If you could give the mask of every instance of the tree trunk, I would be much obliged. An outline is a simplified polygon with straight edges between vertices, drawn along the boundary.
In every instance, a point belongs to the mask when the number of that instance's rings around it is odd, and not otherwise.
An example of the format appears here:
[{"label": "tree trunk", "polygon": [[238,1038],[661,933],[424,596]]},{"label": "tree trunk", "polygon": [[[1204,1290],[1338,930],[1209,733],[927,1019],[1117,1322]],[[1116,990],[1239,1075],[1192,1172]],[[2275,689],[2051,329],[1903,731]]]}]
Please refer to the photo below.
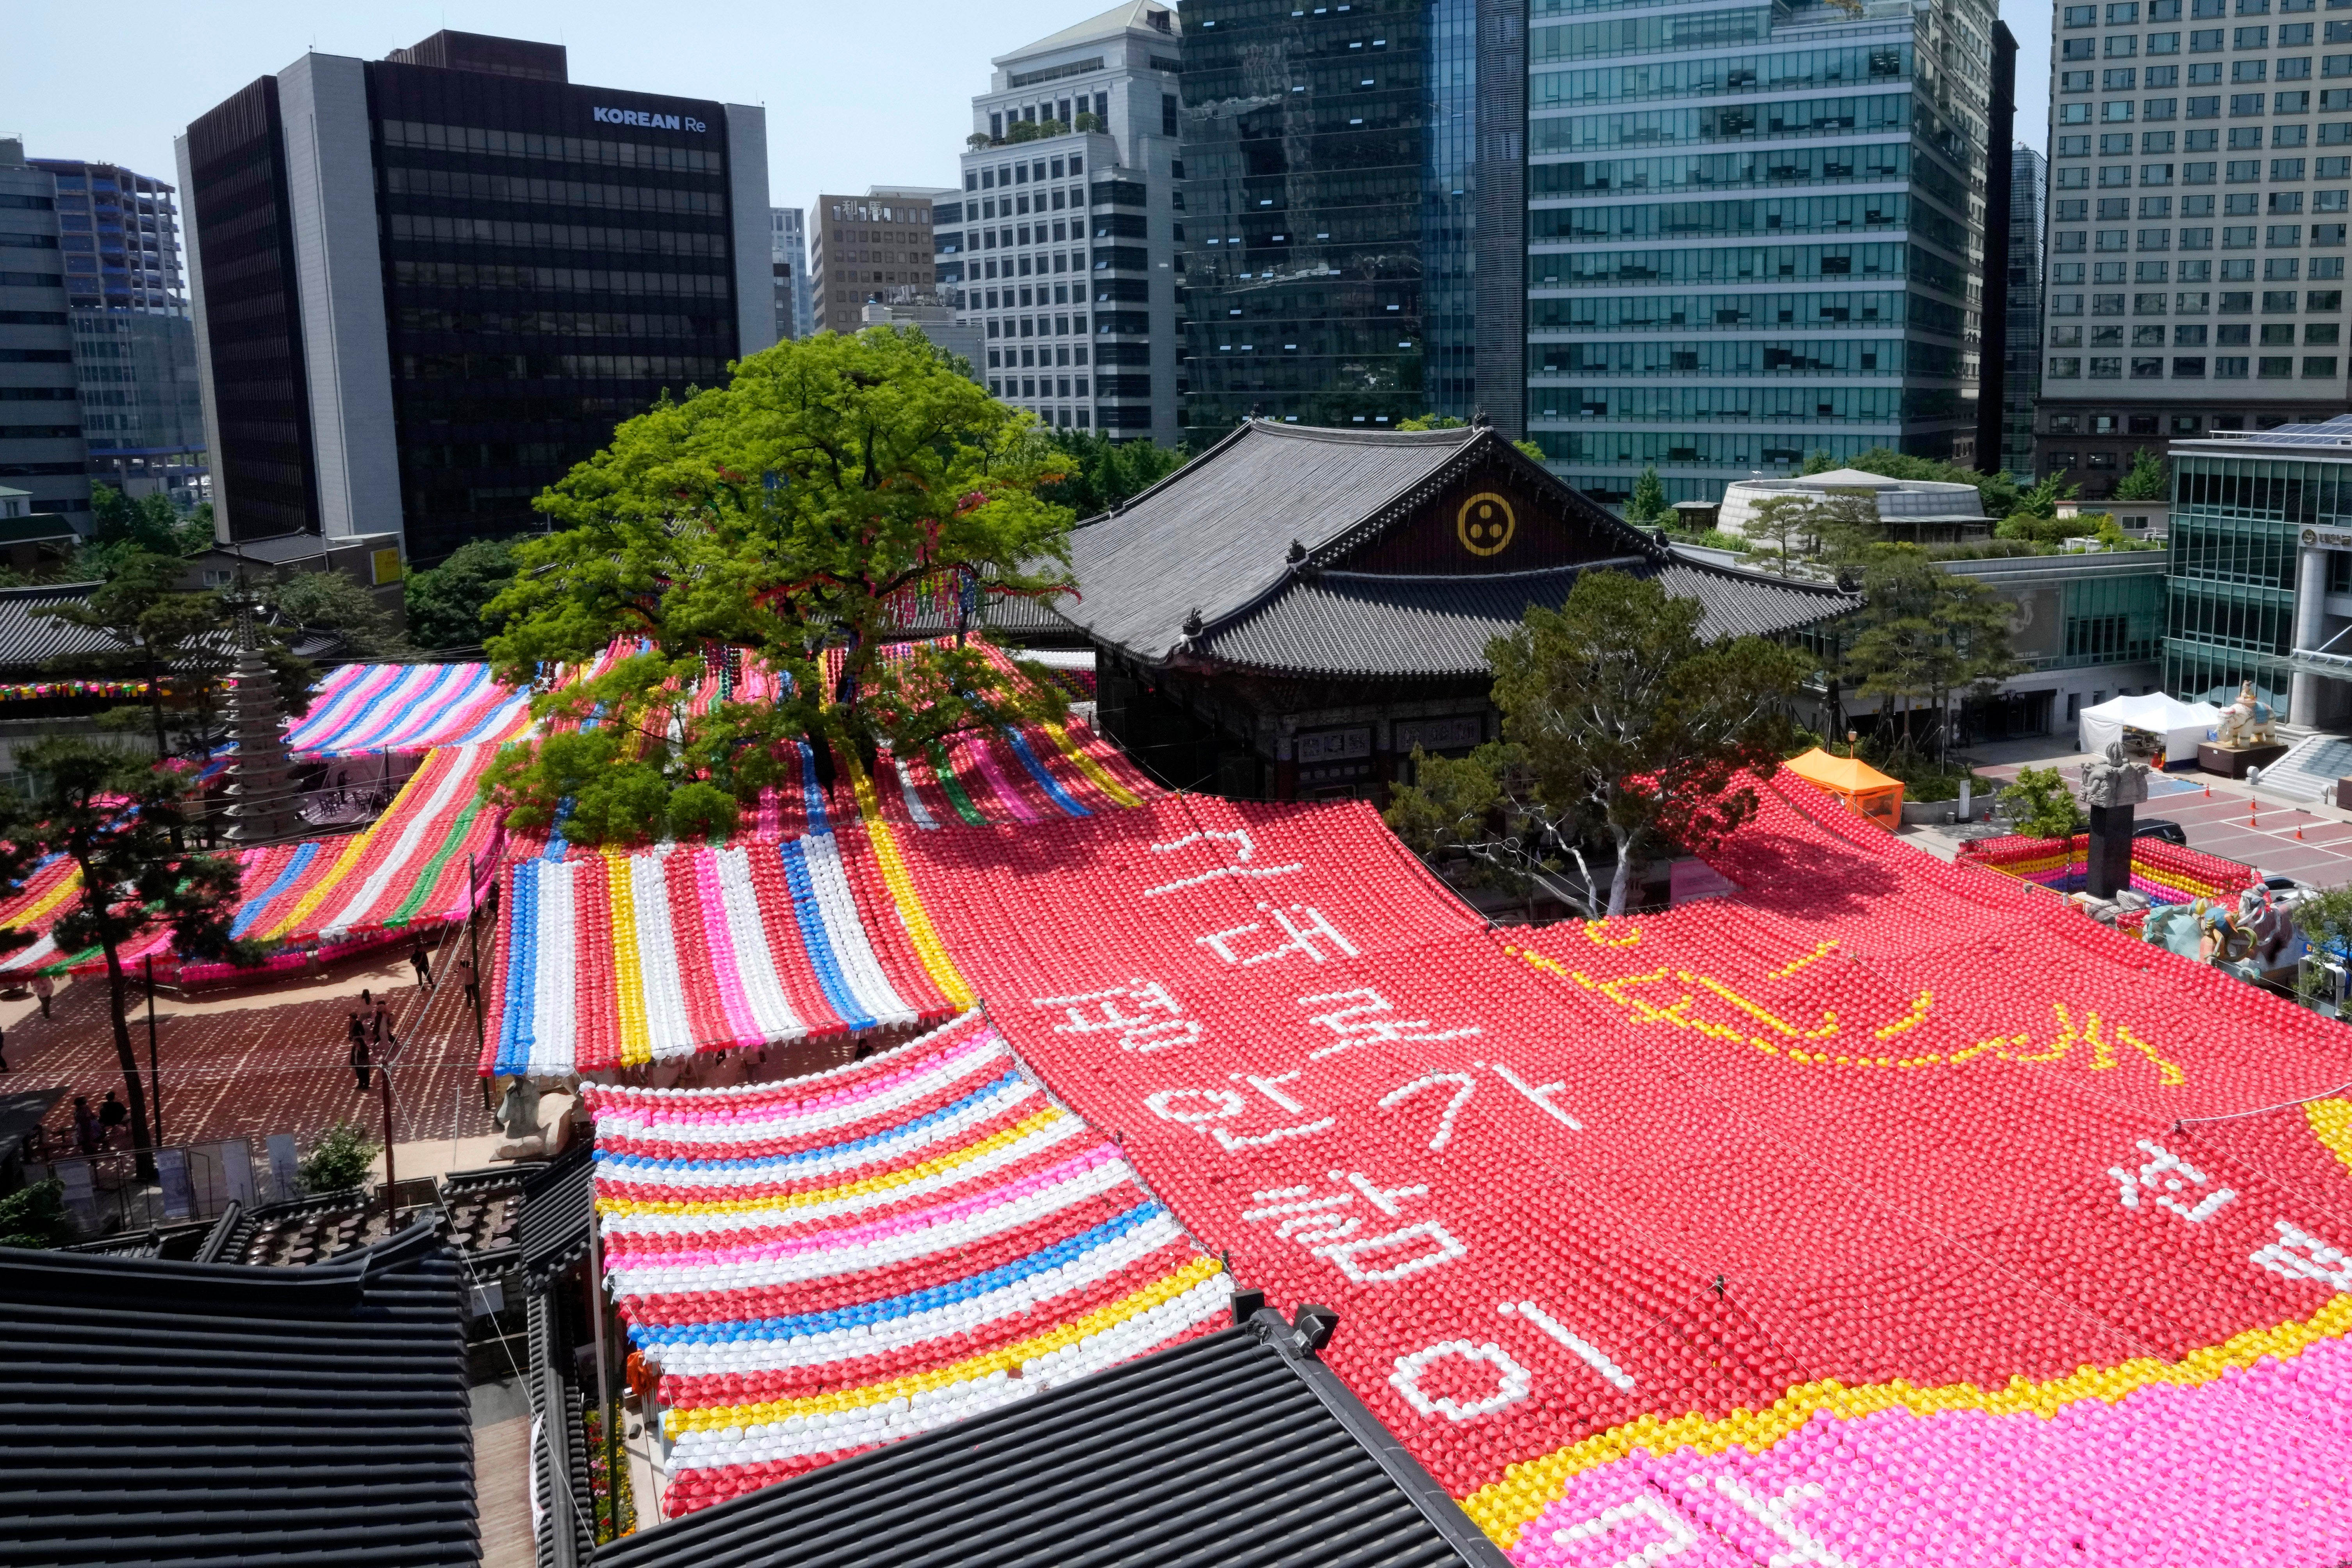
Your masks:
[{"label": "tree trunk", "polygon": [[167,758],[167,742],[162,701],[161,682],[156,662],[150,648],[147,658],[147,668],[149,690],[149,704],[153,725],[158,763]]},{"label": "tree trunk", "polygon": [[1634,863],[1633,852],[1633,837],[1621,829],[1612,829],[1617,849],[1617,862],[1612,874],[1606,918],[1613,920],[1622,918],[1626,909]]},{"label": "tree trunk", "polygon": [[144,1089],[126,1019],[125,977],[115,944],[111,941],[102,942],[108,971],[110,1014],[116,1047],[126,1087],[133,1146],[137,1153],[137,1174],[142,1182],[157,1179]]}]

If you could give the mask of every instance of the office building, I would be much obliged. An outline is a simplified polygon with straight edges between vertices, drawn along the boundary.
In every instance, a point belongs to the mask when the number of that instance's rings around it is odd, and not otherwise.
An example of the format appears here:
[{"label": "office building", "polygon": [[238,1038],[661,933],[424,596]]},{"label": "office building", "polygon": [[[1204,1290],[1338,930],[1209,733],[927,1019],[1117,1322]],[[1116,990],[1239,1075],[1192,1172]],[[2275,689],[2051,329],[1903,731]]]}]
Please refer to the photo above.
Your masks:
[{"label": "office building", "polygon": [[571,84],[562,47],[445,31],[377,62],[313,53],[252,84],[192,124],[178,146],[215,499],[229,538],[297,533],[398,538],[415,563],[429,563],[467,541],[541,530],[530,498],[608,442],[614,426],[667,395],[722,383],[730,361],[769,346],[775,333],[764,121],[761,109]]},{"label": "office building", "polygon": [[0,138],[0,484],[17,493],[11,502],[23,514],[59,514],[79,531],[89,527],[89,488],[64,267],[56,176],[47,169],[26,163],[19,140]]},{"label": "office building", "polygon": [[2175,481],[2163,689],[2176,696],[2226,704],[2251,680],[2259,697],[2295,724],[2340,731],[2352,728],[2352,416],[2338,415],[2326,421],[2239,432],[2212,430],[2169,444]]},{"label": "office building", "polygon": [[2318,1],[2107,0],[2053,8],[2052,154],[2043,365],[2037,421],[2038,467],[2075,475],[2085,500],[2106,498],[2138,448],[2160,452],[2170,440],[2326,419],[2346,407],[2345,273],[2352,176],[2352,89],[2328,82],[2352,75],[2352,21],[2326,19]]},{"label": "office building", "polygon": [[[1507,437],[1522,435],[1526,405],[1528,5],[1521,0],[1365,0],[1343,6],[1299,0],[1207,0],[1186,8],[1183,282],[1187,290],[1187,411],[1193,440],[1213,439],[1254,409],[1283,421],[1377,429],[1430,411],[1465,418],[1482,409]],[[1652,18],[1623,25],[1656,31]]]},{"label": "office building", "polygon": [[2021,142],[2012,146],[2007,250],[2008,284],[2003,413],[2000,450],[1997,467],[2017,476],[2038,478],[2034,452],[2034,417],[2040,385],[2045,218],[2049,164],[2042,153]]},{"label": "office building", "polygon": [[48,170],[57,178],[61,240],[69,300],[73,307],[179,313],[186,308],[173,187],[169,184],[110,163],[56,159],[30,159],[29,163]]},{"label": "office building", "polygon": [[184,308],[173,312],[77,307],[71,312],[82,415],[91,477],[133,498],[163,493],[184,511],[209,497],[200,373],[193,320]]},{"label": "office building", "polygon": [[184,288],[174,186],[115,164],[74,160],[32,159],[55,177],[62,252],[73,327],[83,426],[93,478],[133,496],[163,492],[184,509],[205,498],[205,477],[201,393],[194,331]]},{"label": "office building", "polygon": [[984,385],[988,378],[983,371],[985,344],[980,321],[965,316],[958,291],[946,289],[928,296],[908,291],[886,302],[871,302],[862,307],[861,326],[886,325],[915,328],[940,350],[962,359],[971,379]]},{"label": "office building", "polygon": [[1589,494],[1622,500],[1645,466],[1656,467],[1671,500],[1714,500],[1727,480],[1789,469],[1817,451],[1839,459],[1878,447],[1975,466],[1984,235],[1980,210],[1995,95],[1995,13],[1988,0],[1867,0],[1843,5],[1629,11],[1530,27],[1528,427],[1556,470]]},{"label": "office building", "polygon": [[931,291],[936,286],[933,205],[956,195],[949,188],[876,185],[862,195],[819,195],[809,236],[811,284],[815,328],[841,333],[854,332],[861,327],[865,304],[887,300],[893,290]]},{"label": "office building", "polygon": [[778,207],[772,209],[772,270],[774,285],[775,334],[778,341],[795,340],[807,336],[813,331],[804,213],[801,208]]},{"label": "office building", "polygon": [[1990,93],[1987,118],[1981,215],[1985,258],[1977,302],[1981,331],[1977,354],[1979,380],[1975,402],[1976,427],[1966,439],[1971,459],[1987,471],[1998,471],[2008,396],[2008,305],[2010,284],[2004,245],[2011,227],[2014,157],[2016,39],[2003,24],[1994,22],[1990,66]]},{"label": "office building", "polygon": [[1175,11],[1152,0],[1128,0],[1111,10],[994,59],[990,90],[972,99],[973,131],[961,161],[961,228],[942,228],[940,264],[961,278],[968,317],[982,328],[991,389],[1054,426],[1173,445],[1181,438],[1177,254],[1181,237],[1181,33]]}]

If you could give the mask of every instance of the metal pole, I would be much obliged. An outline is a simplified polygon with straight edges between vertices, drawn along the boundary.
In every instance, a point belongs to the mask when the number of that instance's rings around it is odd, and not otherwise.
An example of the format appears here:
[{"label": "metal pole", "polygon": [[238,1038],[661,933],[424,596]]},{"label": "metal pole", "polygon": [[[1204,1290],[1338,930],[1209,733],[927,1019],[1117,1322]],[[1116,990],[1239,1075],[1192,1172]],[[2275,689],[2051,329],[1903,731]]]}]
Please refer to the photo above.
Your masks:
[{"label": "metal pole", "polygon": [[597,1390],[600,1405],[600,1419],[606,1438],[608,1512],[612,1540],[619,1537],[617,1449],[617,1435],[610,1384],[610,1369],[606,1345],[605,1311],[600,1243],[596,1216],[592,1206],[588,1220],[588,1288],[597,1372]]},{"label": "metal pole", "polygon": [[385,1180],[387,1235],[391,1235],[396,1217],[396,1182],[394,1160],[394,1117],[392,1076],[388,1063],[379,1067],[383,1123],[383,1148],[386,1173]]},{"label": "metal pole", "polygon": [[151,952],[145,959],[146,1009],[150,1052],[150,1088],[153,1097],[153,1118],[155,1142],[160,1149],[164,1143],[163,1120],[157,1045],[157,1029],[154,999],[153,959]]},{"label": "metal pole", "polygon": [[468,910],[469,969],[473,983],[471,986],[478,1064],[485,1048],[482,1006],[482,974],[480,967],[478,939],[478,913],[475,861],[473,854],[469,851],[467,858],[469,907]]}]

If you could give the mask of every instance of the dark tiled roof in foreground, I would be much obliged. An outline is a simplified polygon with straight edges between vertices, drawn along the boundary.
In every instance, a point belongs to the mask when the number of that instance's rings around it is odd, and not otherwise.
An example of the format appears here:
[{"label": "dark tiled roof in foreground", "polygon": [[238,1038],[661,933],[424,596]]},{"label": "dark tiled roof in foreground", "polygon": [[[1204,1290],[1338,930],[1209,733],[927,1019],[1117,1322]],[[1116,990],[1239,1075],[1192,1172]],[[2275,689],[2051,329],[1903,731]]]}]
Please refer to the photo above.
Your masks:
[{"label": "dark tiled roof in foreground", "polygon": [[526,1275],[533,1281],[543,1281],[586,1256],[593,1204],[593,1159],[592,1142],[584,1137],[551,1163],[533,1171],[521,1186],[520,1217],[513,1235]]},{"label": "dark tiled roof in foreground", "polygon": [[[384,1203],[375,1191],[357,1190],[296,1198],[255,1208],[236,1220],[222,1249],[222,1260],[260,1266],[305,1267],[352,1253],[381,1241],[385,1234]],[[535,1163],[451,1173],[436,1185],[429,1177],[401,1182],[401,1226],[442,1220],[454,1245],[469,1256],[478,1273],[492,1269],[515,1247],[521,1210],[521,1195],[529,1177],[541,1167]]]},{"label": "dark tiled roof in foreground", "polygon": [[1309,576],[1249,615],[1203,638],[1196,652],[1220,663],[1278,673],[1314,676],[1485,676],[1487,643],[1519,625],[1530,603],[1556,608],[1564,602],[1580,571],[1605,566],[1659,580],[1675,597],[1698,600],[1706,608],[1699,632],[1708,640],[1745,635],[1777,636],[1855,607],[1859,602],[1828,588],[1676,560],[1663,567],[1643,556],[1480,578],[1328,572]]},{"label": "dark tiled roof in foreground", "polygon": [[7,1323],[10,1369],[0,1388],[0,1563],[214,1565],[476,1564],[479,1559],[458,1261],[433,1228],[420,1227],[345,1260],[299,1270],[0,1249],[0,1321]]},{"label": "dark tiled roof in foreground", "polygon": [[661,1526],[598,1551],[595,1568],[745,1568],[832,1564],[889,1568],[955,1563],[1049,1563],[1060,1568],[1183,1562],[1225,1568],[1370,1568],[1373,1564],[1505,1568],[1506,1560],[1322,1363],[1297,1349],[1291,1326],[1262,1308],[1247,1325],[1172,1348],[991,1414],[850,1459]]}]

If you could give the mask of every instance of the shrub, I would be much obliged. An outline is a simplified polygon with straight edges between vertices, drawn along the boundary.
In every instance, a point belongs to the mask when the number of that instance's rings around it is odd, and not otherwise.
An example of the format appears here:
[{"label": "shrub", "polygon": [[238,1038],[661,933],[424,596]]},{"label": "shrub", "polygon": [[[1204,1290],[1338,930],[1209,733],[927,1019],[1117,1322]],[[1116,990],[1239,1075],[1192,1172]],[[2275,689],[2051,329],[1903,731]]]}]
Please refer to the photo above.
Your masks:
[{"label": "shrub", "polygon": [[2088,824],[2062,774],[2054,768],[2042,769],[2022,768],[2015,784],[2002,790],[1998,800],[2021,834],[2045,838],[2072,837]]},{"label": "shrub", "polygon": [[326,1131],[298,1167],[298,1178],[307,1193],[320,1194],[347,1191],[362,1185],[381,1146],[369,1140],[361,1128],[352,1121],[339,1121]]},{"label": "shrub", "polygon": [[76,1230],[64,1207],[62,1182],[53,1178],[28,1186],[0,1200],[0,1247],[47,1248],[66,1245],[77,1239]]}]

